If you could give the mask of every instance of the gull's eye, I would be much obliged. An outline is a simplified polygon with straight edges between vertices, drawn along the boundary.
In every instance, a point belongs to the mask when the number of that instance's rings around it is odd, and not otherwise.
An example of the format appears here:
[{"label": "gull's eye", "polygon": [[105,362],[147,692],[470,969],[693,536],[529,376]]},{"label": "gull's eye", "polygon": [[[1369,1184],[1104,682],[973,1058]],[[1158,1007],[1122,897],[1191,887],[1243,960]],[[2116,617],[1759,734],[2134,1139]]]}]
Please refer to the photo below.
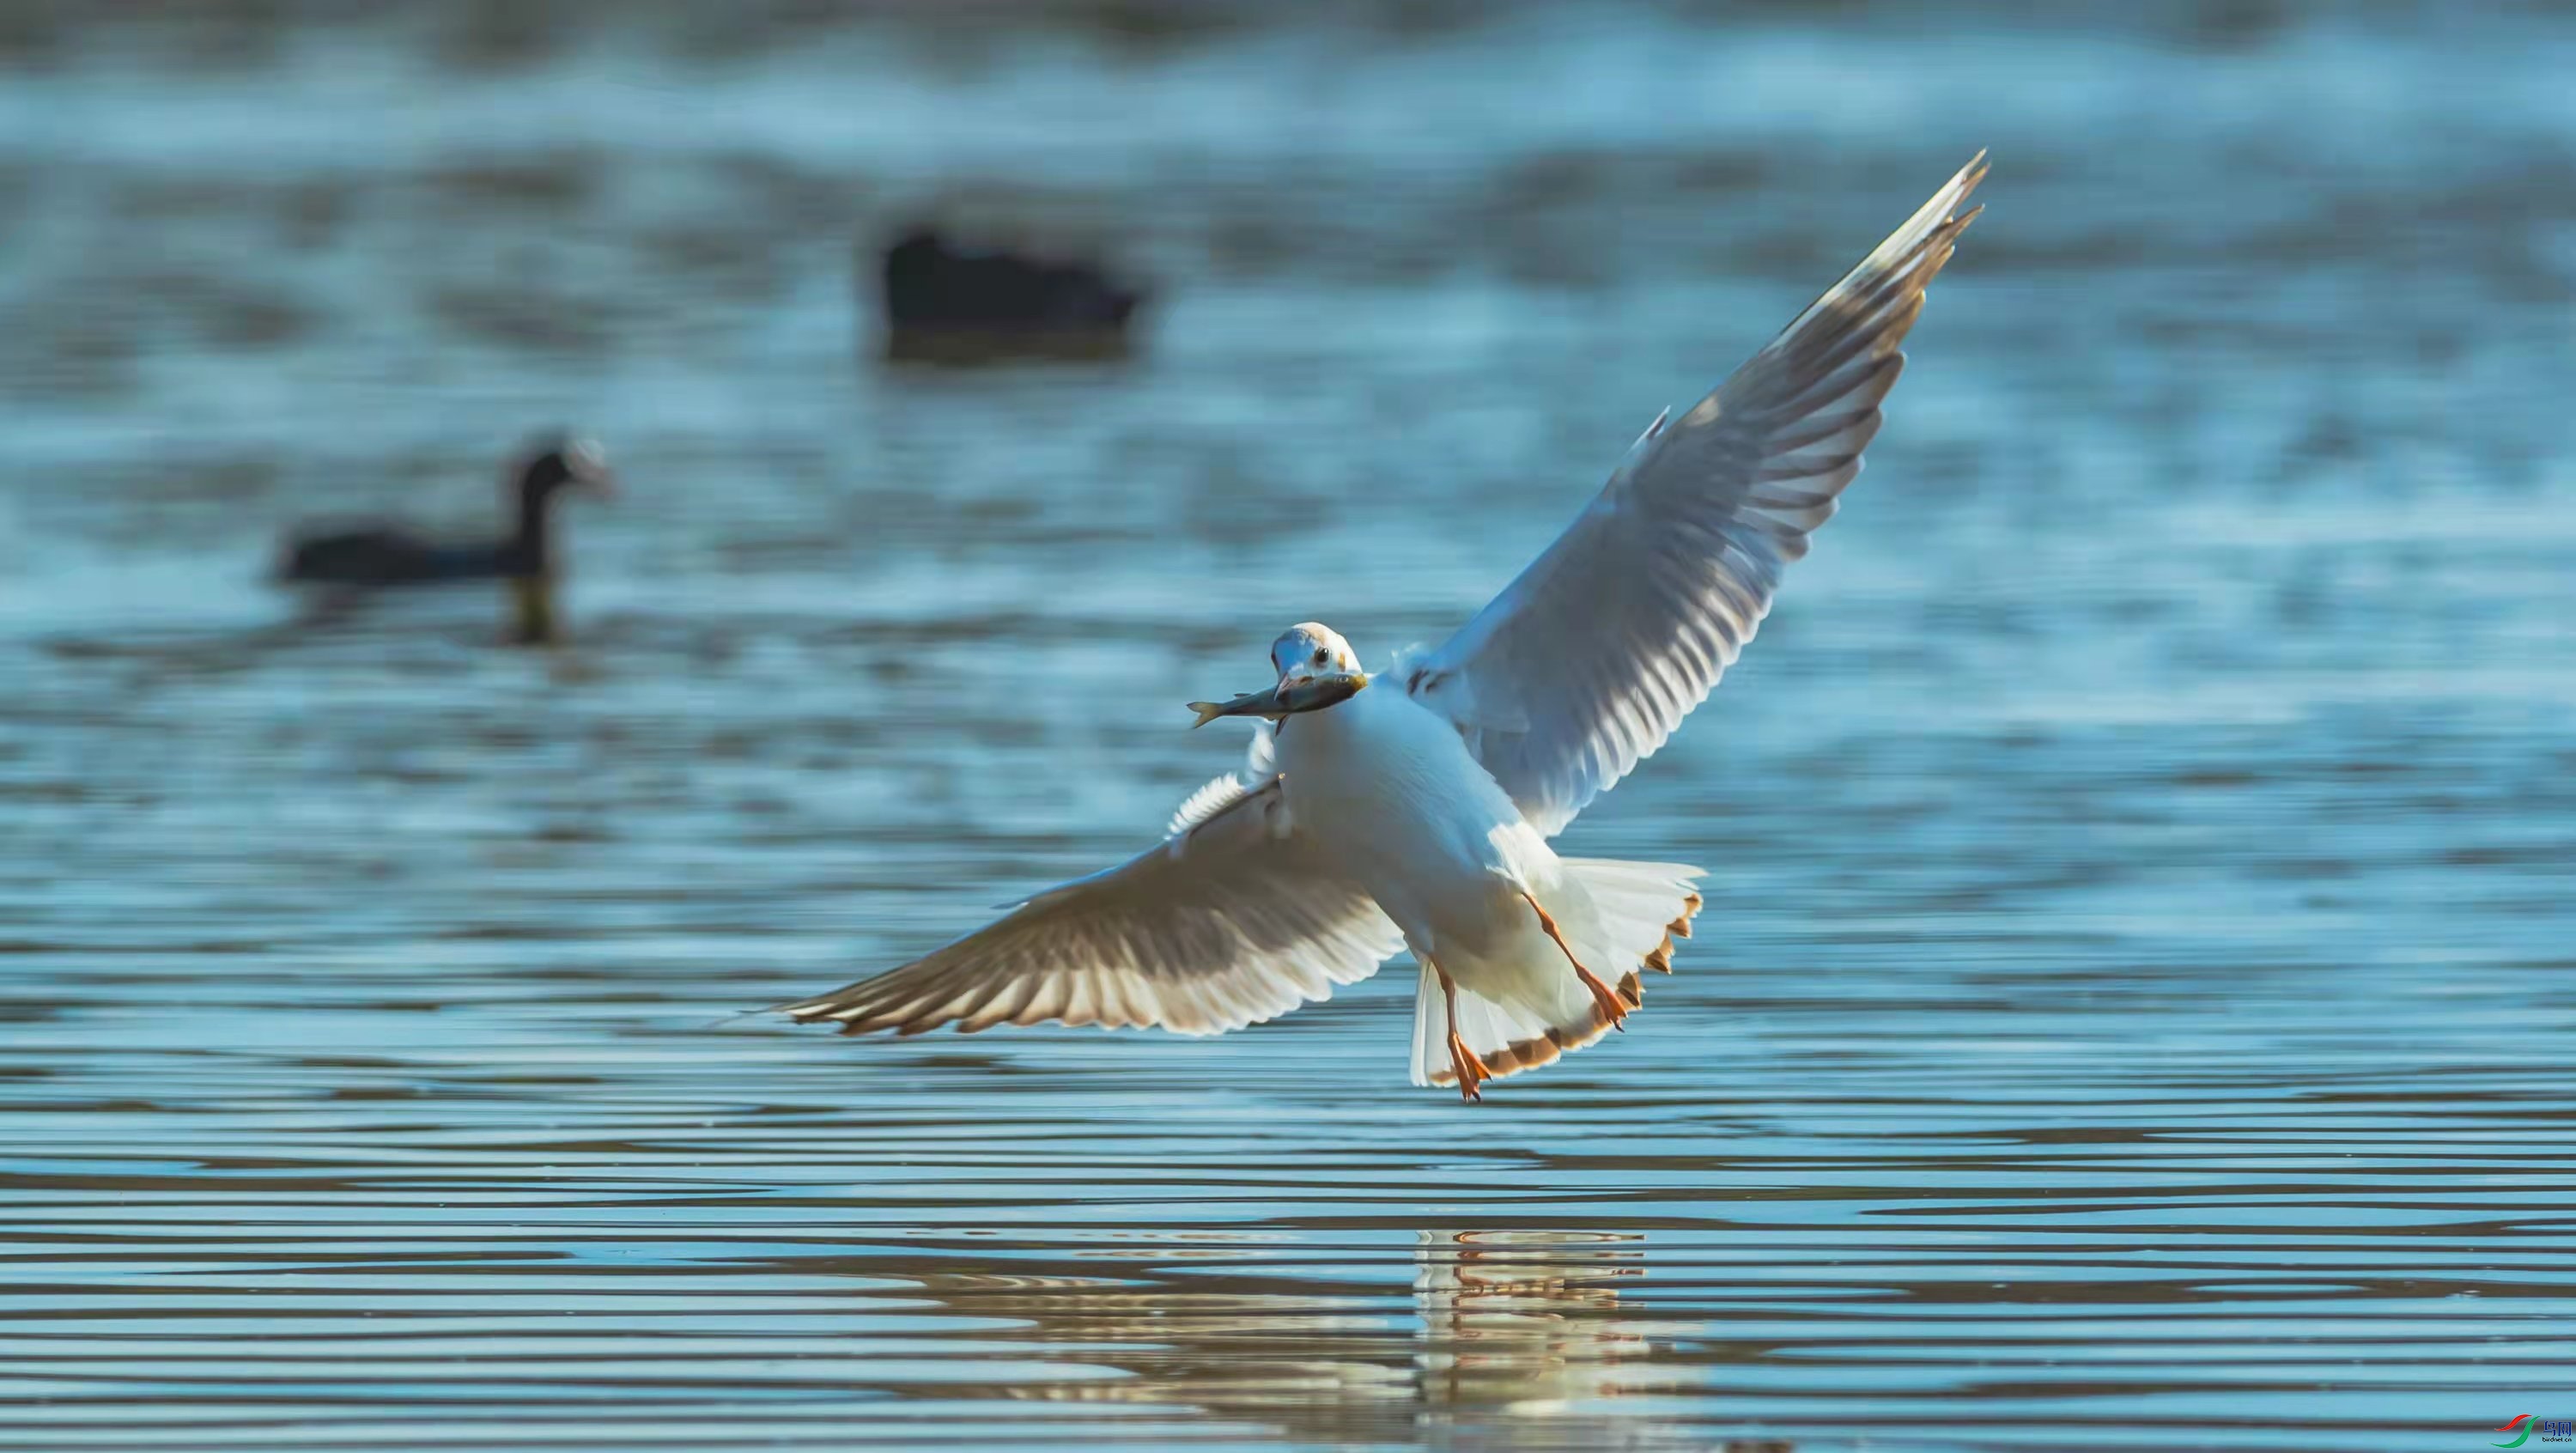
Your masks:
[{"label": "gull's eye", "polygon": [[1319,648],[1314,654],[1313,659],[1314,664],[1319,665],[1328,664],[1329,654],[1327,650]]}]

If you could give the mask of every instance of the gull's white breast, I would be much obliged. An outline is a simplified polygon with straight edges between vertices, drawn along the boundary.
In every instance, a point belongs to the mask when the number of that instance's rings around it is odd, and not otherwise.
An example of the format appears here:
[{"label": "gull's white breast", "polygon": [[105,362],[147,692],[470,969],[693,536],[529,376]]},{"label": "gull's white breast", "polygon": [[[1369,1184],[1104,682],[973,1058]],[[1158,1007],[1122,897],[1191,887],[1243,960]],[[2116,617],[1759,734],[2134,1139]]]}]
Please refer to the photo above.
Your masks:
[{"label": "gull's white breast", "polygon": [[1276,743],[1286,802],[1298,829],[1312,835],[1367,888],[1420,952],[1447,943],[1482,945],[1498,930],[1508,931],[1521,887],[1545,873],[1554,856],[1485,767],[1470,753],[1454,725],[1389,682],[1380,682],[1336,707],[1286,718]]}]

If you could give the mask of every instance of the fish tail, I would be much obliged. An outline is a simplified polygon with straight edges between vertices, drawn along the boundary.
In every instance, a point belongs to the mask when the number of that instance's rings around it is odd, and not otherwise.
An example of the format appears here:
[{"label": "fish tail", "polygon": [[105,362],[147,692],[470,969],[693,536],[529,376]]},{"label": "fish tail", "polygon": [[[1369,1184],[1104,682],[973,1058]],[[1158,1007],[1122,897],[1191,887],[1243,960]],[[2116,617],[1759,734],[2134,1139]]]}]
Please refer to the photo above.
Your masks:
[{"label": "fish tail", "polygon": [[1204,701],[1194,701],[1187,704],[1196,714],[1196,719],[1192,724],[1192,729],[1200,728],[1223,713],[1223,704]]}]

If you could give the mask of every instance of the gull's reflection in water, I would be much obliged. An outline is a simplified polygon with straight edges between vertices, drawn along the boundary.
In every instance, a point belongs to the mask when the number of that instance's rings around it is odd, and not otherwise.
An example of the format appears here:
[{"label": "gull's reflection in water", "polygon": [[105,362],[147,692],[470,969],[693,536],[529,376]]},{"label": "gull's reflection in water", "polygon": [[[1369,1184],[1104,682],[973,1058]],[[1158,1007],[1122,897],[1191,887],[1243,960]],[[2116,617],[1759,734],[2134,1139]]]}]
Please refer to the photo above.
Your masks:
[{"label": "gull's reflection in water", "polygon": [[1652,1348],[1642,1324],[1620,1319],[1622,1281],[1644,1274],[1640,1238],[1621,1234],[1538,1231],[1423,1232],[1416,1250],[1415,1297],[1421,1324],[1415,1361],[1417,1398],[1425,1414],[1498,1408],[1527,1413],[1554,1412],[1615,1395],[1639,1382]]},{"label": "gull's reflection in water", "polygon": [[[1131,1274],[1041,1275],[1013,1271],[951,1272],[921,1279],[950,1312],[1018,1323],[1000,1332],[1021,1375],[981,1390],[1008,1399],[1133,1405],[1162,1419],[1175,1410],[1300,1441],[1498,1448],[1708,1446],[1618,1402],[1658,1385],[1648,1327],[1621,1300],[1622,1289],[1647,1273],[1644,1239],[1629,1233],[1420,1230],[1411,1252],[1410,1308],[1386,1286],[1338,1264],[1309,1275],[1280,1265],[1278,1242],[1211,1248],[1200,1237],[1190,1253],[1130,1245],[1112,1256],[1139,1264]],[[987,1321],[974,1338],[997,1336]]]}]

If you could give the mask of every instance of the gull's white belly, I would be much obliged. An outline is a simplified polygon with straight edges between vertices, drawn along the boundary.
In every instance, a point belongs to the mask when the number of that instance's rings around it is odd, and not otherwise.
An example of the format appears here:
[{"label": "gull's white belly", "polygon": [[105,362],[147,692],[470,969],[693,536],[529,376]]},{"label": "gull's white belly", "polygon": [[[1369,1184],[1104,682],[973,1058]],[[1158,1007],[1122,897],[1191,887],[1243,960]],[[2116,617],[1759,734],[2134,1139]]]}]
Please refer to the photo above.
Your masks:
[{"label": "gull's white belly", "polygon": [[1528,915],[1519,891],[1552,877],[1553,854],[1486,769],[1471,756],[1454,726],[1390,684],[1373,686],[1336,707],[1286,718],[1277,745],[1288,809],[1299,830],[1313,835],[1367,887],[1420,951],[1453,946],[1480,951],[1499,937],[1518,936]]}]

